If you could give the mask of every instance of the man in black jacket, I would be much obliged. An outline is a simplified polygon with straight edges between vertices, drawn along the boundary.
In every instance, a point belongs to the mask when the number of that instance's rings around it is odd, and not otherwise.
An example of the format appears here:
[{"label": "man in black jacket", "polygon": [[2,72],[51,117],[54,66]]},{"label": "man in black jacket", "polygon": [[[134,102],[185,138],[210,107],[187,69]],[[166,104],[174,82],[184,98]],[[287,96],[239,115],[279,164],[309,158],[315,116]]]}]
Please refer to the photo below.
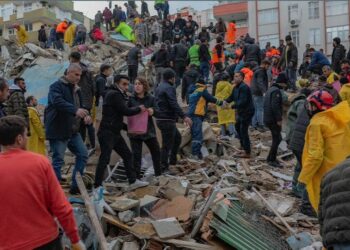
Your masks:
[{"label": "man in black jacket", "polygon": [[226,106],[233,101],[234,103],[231,108],[236,109],[237,114],[235,127],[237,132],[239,136],[241,147],[245,150],[237,154],[238,157],[246,158],[250,158],[251,149],[249,136],[248,131],[249,126],[251,122],[253,116],[255,112],[254,105],[250,88],[243,82],[244,76],[244,72],[236,72],[234,75],[234,80],[235,86],[230,97],[224,101],[224,106]]},{"label": "man in black jacket", "polygon": [[276,160],[278,147],[282,140],[281,131],[282,127],[283,105],[283,94],[282,89],[284,89],[288,86],[287,83],[288,80],[285,73],[280,73],[277,78],[275,83],[268,89],[265,95],[264,102],[264,122],[266,126],[270,129],[272,136],[272,144],[267,160],[268,164],[274,167],[281,167],[280,163]]},{"label": "man in black jacket", "polygon": [[48,41],[46,32],[45,27],[44,25],[41,25],[41,27],[39,31],[38,32],[38,40],[41,48],[46,48],[47,46],[47,41]]},{"label": "man in black jacket", "polygon": [[146,0],[141,0],[141,18],[145,18],[150,16],[150,15],[148,8],[148,4],[144,1]]},{"label": "man in black jacket", "polygon": [[152,57],[151,58],[151,63],[154,65],[156,73],[156,86],[157,86],[161,83],[162,79],[163,70],[169,66],[170,60],[170,55],[166,47],[166,43],[162,43],[160,49],[154,53]]},{"label": "man in black jacket", "polygon": [[201,74],[205,81],[207,82],[209,77],[210,65],[211,56],[209,50],[209,46],[208,41],[203,39],[199,48],[199,52],[200,70]]},{"label": "man in black jacket", "polygon": [[191,126],[192,122],[190,118],[185,116],[184,112],[182,110],[177,101],[176,94],[176,90],[174,86],[175,82],[175,73],[172,69],[168,68],[164,70],[163,76],[164,80],[157,88],[155,93],[156,103],[155,107],[156,109],[156,121],[157,125],[161,132],[162,136],[161,158],[161,162],[162,172],[169,170],[169,165],[175,165],[177,160],[177,153],[179,149],[181,142],[181,135],[176,126],[176,122],[178,118],[182,118],[187,126]]},{"label": "man in black jacket", "polygon": [[199,74],[198,68],[195,64],[191,64],[188,69],[184,74],[183,76],[182,85],[181,96],[183,103],[188,103],[189,99],[189,91],[193,85],[197,83],[197,81],[200,77],[200,72]]},{"label": "man in black jacket", "polygon": [[95,102],[96,106],[99,106],[100,97],[104,98],[106,89],[107,78],[111,76],[113,72],[112,73],[112,68],[110,65],[106,64],[102,64],[100,67],[100,74],[96,76],[95,80],[96,88]]},{"label": "man in black jacket", "polygon": [[186,64],[188,49],[186,46],[186,42],[182,39],[180,42],[180,43],[174,45],[172,49],[171,56],[171,62],[177,77],[176,78],[176,86],[178,86],[180,85],[186,68]]},{"label": "man in black jacket", "polygon": [[341,65],[340,67],[341,62],[345,57],[346,53],[346,49],[344,47],[341,43],[341,39],[339,37],[335,37],[334,39],[333,37],[333,48],[334,46],[332,53],[332,68],[338,75],[341,71]]},{"label": "man in black jacket", "polygon": [[183,29],[184,28],[186,24],[186,20],[181,17],[181,13],[177,13],[176,20],[175,18],[174,24],[174,28],[177,24],[182,31]]},{"label": "man in black jacket", "polygon": [[136,78],[138,74],[138,66],[139,62],[144,68],[144,65],[142,61],[142,50],[141,52],[142,47],[141,43],[138,42],[132,49],[130,49],[127,55],[128,75],[131,85],[133,85]]},{"label": "man in black jacket", "polygon": [[298,63],[298,50],[296,46],[294,44],[290,35],[287,35],[285,39],[287,44],[283,51],[280,62],[279,63],[279,67],[287,72],[287,76],[289,80],[292,91],[296,91],[296,74]]},{"label": "man in black jacket", "polygon": [[244,46],[243,49],[242,54],[244,57],[244,62],[254,62],[258,64],[259,65],[261,61],[261,51],[258,45],[254,43],[254,39],[247,39],[247,41]]},{"label": "man in black jacket", "polygon": [[[84,109],[86,109],[90,114],[93,107],[93,101],[95,94],[95,87],[92,74],[88,69],[87,65],[81,62],[81,54],[78,52],[72,52],[69,57],[70,62],[79,64],[82,70],[82,74],[79,81],[78,85],[80,88],[81,98],[81,104]],[[95,130],[92,123],[89,124],[81,123],[80,132],[82,138],[85,143],[86,136],[86,131],[88,132],[90,144],[89,153],[90,157],[95,151]]]},{"label": "man in black jacket", "polygon": [[257,68],[254,72],[253,78],[251,84],[251,92],[252,92],[255,109],[255,113],[253,117],[252,124],[252,125],[255,129],[259,129],[264,130],[263,115],[264,96],[268,88],[268,80],[267,71],[270,65],[271,65],[270,61],[266,60],[263,60],[259,68]]},{"label": "man in black jacket", "polygon": [[320,227],[320,234],[322,238],[323,245],[326,249],[341,250],[345,250],[350,249],[350,228],[349,219],[350,215],[349,200],[349,189],[348,187],[350,179],[350,167],[349,169],[350,161],[349,156],[347,159],[336,166],[323,177],[321,184],[321,191],[319,209],[318,215]]},{"label": "man in black jacket", "polygon": [[114,78],[114,83],[107,91],[103,103],[102,120],[98,132],[98,136],[101,150],[101,154],[99,160],[96,170],[95,179],[95,187],[98,187],[102,185],[105,170],[110,161],[110,157],[113,150],[117,152],[123,160],[129,184],[129,189],[131,190],[148,185],[148,182],[143,182],[137,179],[135,170],[133,164],[132,155],[124,139],[121,134],[121,130],[126,128],[126,125],[123,121],[124,116],[131,116],[146,111],[146,108],[142,105],[137,107],[129,108],[127,103],[128,99],[126,92],[128,90],[129,82],[129,78],[124,75],[116,75]]}]

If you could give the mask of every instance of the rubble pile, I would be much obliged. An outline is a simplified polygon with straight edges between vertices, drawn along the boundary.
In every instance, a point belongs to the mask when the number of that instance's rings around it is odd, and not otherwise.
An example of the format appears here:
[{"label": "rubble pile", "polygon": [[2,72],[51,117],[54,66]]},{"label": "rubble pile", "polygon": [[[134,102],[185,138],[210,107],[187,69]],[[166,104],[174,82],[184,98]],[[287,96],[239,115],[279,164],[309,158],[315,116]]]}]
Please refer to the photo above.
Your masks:
[{"label": "rubble pile", "polygon": [[250,160],[237,158],[233,155],[239,150],[239,142],[235,139],[224,141],[218,139],[219,130],[216,124],[203,123],[203,131],[205,142],[202,150],[210,152],[203,161],[195,160],[187,157],[191,139],[189,129],[179,125],[183,142],[181,146],[183,154],[177,165],[170,168],[172,175],[165,175],[157,177],[147,174],[153,166],[146,166],[144,177],[150,182],[150,186],[129,191],[126,186],[113,176],[105,186],[105,190],[109,192],[104,195],[104,200],[113,211],[114,215],[106,211],[102,216],[103,224],[112,225],[117,229],[113,234],[109,233],[108,239],[111,244],[115,242],[115,249],[162,249],[166,246],[177,249],[291,249],[286,240],[291,234],[282,222],[268,207],[254,190],[258,190],[272,206],[296,232],[303,232],[310,236],[312,240],[304,247],[320,240],[318,233],[319,229],[317,218],[308,217],[299,212],[300,201],[292,195],[291,184],[295,161],[292,154],[282,145],[279,150],[279,159],[284,165],[284,169],[275,169],[265,164],[265,155],[271,141],[270,132],[250,131],[253,148],[253,156]]}]

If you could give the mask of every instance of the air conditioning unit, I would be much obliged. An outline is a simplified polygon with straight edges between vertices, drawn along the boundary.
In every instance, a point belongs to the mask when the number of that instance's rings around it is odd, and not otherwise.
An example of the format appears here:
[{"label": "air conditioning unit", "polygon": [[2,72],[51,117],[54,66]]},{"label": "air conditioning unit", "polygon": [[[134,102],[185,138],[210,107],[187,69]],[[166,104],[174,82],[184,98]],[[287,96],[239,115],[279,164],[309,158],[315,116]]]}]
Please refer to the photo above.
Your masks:
[{"label": "air conditioning unit", "polygon": [[289,20],[291,21],[289,22],[291,27],[294,28],[294,27],[298,27],[300,23],[300,20],[296,19],[291,19],[293,20]]}]

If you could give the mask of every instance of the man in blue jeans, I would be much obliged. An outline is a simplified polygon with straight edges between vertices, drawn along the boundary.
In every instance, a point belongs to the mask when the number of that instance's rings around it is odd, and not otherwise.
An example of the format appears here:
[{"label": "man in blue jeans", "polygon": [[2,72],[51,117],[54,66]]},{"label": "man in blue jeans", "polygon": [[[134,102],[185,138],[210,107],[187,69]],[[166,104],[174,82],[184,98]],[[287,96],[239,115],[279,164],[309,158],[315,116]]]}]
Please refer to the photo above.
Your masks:
[{"label": "man in blue jeans", "polygon": [[199,48],[199,54],[200,68],[200,72],[205,81],[207,82],[209,77],[210,65],[211,55],[210,55],[208,42],[206,39],[202,39],[201,42],[201,44]]},{"label": "man in blue jeans", "polygon": [[268,81],[267,70],[269,67],[271,63],[267,60],[263,60],[261,64],[258,68],[254,70],[253,78],[251,84],[251,90],[253,98],[254,105],[255,107],[255,111],[252,122],[252,126],[256,129],[258,129],[262,131],[264,131],[263,115],[263,110],[264,96],[268,88]]},{"label": "man in blue jeans", "polygon": [[52,164],[58,180],[61,180],[61,168],[64,163],[64,156],[67,147],[76,157],[75,168],[74,166],[72,177],[72,183],[69,193],[74,194],[80,193],[79,192],[75,178],[75,176],[78,170],[83,175],[85,166],[88,158],[88,152],[79,132],[80,124],[82,121],[88,124],[92,122],[90,115],[86,109],[81,108],[81,100],[78,85],[82,72],[82,70],[78,63],[71,63],[68,68],[65,75],[52,84],[50,87],[48,95],[48,104],[45,110],[45,120],[46,138],[49,140],[52,153]]}]

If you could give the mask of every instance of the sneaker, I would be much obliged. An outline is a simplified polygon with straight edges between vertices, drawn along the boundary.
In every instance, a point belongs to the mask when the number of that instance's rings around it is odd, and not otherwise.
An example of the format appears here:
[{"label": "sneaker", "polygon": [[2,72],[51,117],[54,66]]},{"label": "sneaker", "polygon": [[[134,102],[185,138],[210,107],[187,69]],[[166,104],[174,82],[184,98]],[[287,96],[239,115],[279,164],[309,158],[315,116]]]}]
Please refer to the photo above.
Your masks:
[{"label": "sneaker", "polygon": [[137,179],[135,182],[129,185],[129,191],[137,189],[143,187],[148,186],[149,184],[148,182],[142,181]]},{"label": "sneaker", "polygon": [[273,167],[278,168],[283,168],[283,167],[280,163],[280,161],[279,163],[276,159],[275,161],[267,161],[268,164]]},{"label": "sneaker", "polygon": [[90,148],[88,151],[88,157],[90,157],[95,153],[96,149],[94,148]]}]

